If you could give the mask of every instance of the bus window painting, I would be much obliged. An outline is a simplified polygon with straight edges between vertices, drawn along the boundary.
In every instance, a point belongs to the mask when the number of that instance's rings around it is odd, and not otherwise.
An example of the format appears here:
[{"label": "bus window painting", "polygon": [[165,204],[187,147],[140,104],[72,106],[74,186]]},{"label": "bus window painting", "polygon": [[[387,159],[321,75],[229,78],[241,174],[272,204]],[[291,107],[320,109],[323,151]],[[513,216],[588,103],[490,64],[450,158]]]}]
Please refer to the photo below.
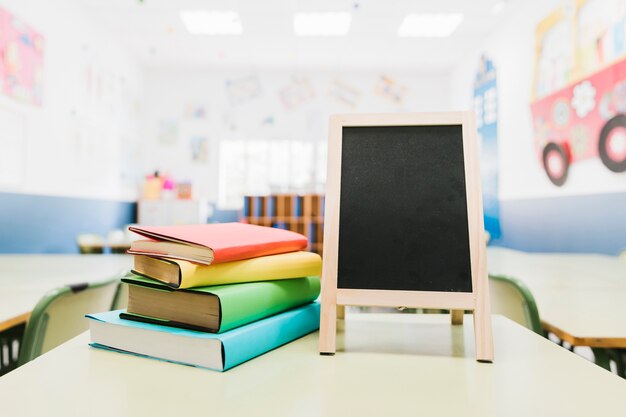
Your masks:
[{"label": "bus window painting", "polygon": [[[572,7],[559,8],[537,26],[535,69],[531,107],[533,121],[535,146],[539,161],[551,182],[557,186],[565,184],[570,166],[578,161],[599,158],[606,168],[614,172],[626,172],[626,7],[621,2],[592,0],[583,1],[577,0]],[[600,21],[598,16],[605,16],[605,21]]]}]

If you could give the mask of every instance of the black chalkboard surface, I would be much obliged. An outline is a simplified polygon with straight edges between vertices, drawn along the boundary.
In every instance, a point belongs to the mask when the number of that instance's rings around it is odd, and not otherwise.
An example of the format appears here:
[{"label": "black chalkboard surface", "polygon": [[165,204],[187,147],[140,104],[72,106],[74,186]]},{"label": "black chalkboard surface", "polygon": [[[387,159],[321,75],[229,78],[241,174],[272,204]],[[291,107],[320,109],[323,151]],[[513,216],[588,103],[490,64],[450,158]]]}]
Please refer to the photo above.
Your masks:
[{"label": "black chalkboard surface", "polygon": [[472,276],[471,272],[462,125],[424,125],[418,126],[383,126],[343,127],[341,151],[341,174],[337,277],[337,288],[358,289],[463,292],[472,292]]}]

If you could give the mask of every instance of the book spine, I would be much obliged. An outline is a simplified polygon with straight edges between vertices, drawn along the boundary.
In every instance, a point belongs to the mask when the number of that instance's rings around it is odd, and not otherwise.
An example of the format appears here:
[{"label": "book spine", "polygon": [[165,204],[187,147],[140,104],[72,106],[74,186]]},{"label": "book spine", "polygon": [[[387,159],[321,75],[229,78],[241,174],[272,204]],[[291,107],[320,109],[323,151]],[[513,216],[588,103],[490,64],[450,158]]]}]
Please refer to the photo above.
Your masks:
[{"label": "book spine", "polygon": [[218,333],[222,333],[241,326],[311,302],[318,297],[320,290],[320,277],[305,277],[300,278],[232,285],[214,287],[213,293],[218,295],[220,301],[221,321]]},{"label": "book spine", "polygon": [[312,222],[308,224],[308,231],[307,235],[309,240],[310,245],[311,244],[315,242],[316,242],[316,238],[317,238],[315,234],[316,231],[315,226],[316,226],[315,223]]},{"label": "book spine", "polygon": [[307,252],[298,252],[275,257],[259,257],[245,260],[213,265],[206,267],[195,265],[189,262],[177,262],[181,268],[182,278],[179,288],[183,289],[204,286],[231,284],[246,282],[286,279],[320,275],[322,262],[318,255]]},{"label": "book spine", "polygon": [[293,200],[293,206],[294,204],[293,211],[293,216],[298,217],[302,216],[302,197],[300,196],[296,196]]},{"label": "book spine", "polygon": [[262,207],[262,201],[260,197],[256,196],[255,198],[254,196],[254,202],[253,206],[254,208],[254,212],[253,216],[256,217],[261,217]]},{"label": "book spine", "polygon": [[267,199],[267,209],[266,216],[269,217],[274,217],[275,215],[275,196],[268,196]]},{"label": "book spine", "polygon": [[212,264],[218,264],[235,261],[249,259],[264,256],[293,252],[303,250],[307,247],[308,241],[305,236],[298,237],[290,240],[276,241],[251,245],[227,248],[218,250],[214,250],[214,259]]},{"label": "book spine", "polygon": [[224,355],[224,371],[312,332],[319,328],[320,312],[320,306],[316,302],[253,323],[226,333],[222,334],[222,339]]},{"label": "book spine", "polygon": [[249,217],[250,217],[250,198],[246,196],[245,198],[244,196],[243,215],[244,218]]},{"label": "book spine", "polygon": [[279,221],[274,223],[273,223],[272,227],[285,230],[287,229],[286,224],[285,222]]}]

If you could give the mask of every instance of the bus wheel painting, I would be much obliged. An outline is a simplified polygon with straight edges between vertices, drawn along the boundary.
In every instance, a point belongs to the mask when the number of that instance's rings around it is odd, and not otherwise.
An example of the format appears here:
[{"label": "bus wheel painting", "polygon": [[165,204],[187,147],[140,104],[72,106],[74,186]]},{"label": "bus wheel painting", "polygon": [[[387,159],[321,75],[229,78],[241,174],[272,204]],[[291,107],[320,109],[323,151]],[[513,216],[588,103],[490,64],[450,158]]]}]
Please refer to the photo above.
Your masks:
[{"label": "bus wheel painting", "polygon": [[569,165],[569,159],[568,154],[564,148],[565,147],[552,142],[546,145],[543,151],[543,160],[544,168],[548,177],[552,183],[558,186],[562,186],[567,180]]},{"label": "bus wheel painting", "polygon": [[626,115],[622,114],[611,118],[603,127],[600,135],[599,144],[599,154],[602,161],[607,168],[614,172],[622,172],[626,171]]}]

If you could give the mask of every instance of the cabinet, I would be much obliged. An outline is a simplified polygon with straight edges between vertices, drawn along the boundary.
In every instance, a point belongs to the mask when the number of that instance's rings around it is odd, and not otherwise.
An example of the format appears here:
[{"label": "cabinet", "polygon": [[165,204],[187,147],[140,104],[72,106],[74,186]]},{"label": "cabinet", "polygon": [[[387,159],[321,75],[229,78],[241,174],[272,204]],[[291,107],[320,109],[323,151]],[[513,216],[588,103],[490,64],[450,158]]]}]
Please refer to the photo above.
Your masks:
[{"label": "cabinet", "polygon": [[209,213],[209,206],[207,201],[203,199],[193,200],[171,199],[173,200],[140,200],[138,203],[138,224],[143,225],[158,226],[169,225],[192,224],[199,224],[206,223]]}]

